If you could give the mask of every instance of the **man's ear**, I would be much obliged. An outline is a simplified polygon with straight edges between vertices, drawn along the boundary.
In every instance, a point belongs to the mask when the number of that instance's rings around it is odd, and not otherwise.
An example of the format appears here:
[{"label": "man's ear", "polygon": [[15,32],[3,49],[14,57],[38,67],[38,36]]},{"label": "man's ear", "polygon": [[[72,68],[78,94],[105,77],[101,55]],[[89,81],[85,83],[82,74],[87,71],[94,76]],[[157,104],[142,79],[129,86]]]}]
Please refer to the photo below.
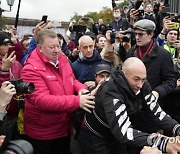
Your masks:
[{"label": "man's ear", "polygon": [[125,71],[124,70],[120,70],[124,73],[122,74],[125,74]]},{"label": "man's ear", "polygon": [[37,44],[37,48],[40,49],[41,49],[41,44]]},{"label": "man's ear", "polygon": [[80,50],[80,46],[77,46],[77,49]]}]

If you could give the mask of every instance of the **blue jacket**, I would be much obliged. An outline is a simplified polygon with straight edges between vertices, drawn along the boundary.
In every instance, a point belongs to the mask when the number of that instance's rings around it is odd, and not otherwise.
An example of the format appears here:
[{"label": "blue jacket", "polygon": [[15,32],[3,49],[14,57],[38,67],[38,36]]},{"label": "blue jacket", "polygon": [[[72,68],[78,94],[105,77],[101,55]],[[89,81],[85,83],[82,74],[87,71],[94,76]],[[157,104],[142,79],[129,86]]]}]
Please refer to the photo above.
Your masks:
[{"label": "blue jacket", "polygon": [[95,81],[96,67],[99,64],[108,64],[107,62],[102,59],[98,51],[96,50],[94,50],[93,57],[91,58],[82,58],[84,59],[79,58],[74,62],[72,64],[72,68],[74,72],[74,74],[77,80],[78,79],[81,83],[85,83],[87,81]]}]

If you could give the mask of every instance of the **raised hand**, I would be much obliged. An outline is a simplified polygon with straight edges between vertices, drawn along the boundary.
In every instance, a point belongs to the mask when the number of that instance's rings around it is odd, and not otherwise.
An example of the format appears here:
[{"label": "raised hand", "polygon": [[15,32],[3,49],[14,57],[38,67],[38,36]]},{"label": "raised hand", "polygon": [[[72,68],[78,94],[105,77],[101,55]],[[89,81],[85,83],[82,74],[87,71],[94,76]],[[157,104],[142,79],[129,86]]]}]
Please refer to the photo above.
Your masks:
[{"label": "raised hand", "polygon": [[0,99],[1,97],[0,102],[0,112],[4,112],[6,107],[10,102],[12,98],[13,95],[17,93],[16,92],[15,86],[8,81],[4,81],[6,82],[3,82],[0,90]]},{"label": "raised hand", "polygon": [[4,71],[9,71],[10,68],[16,59],[15,51],[13,51],[8,57],[8,53],[6,53],[4,57],[2,59],[2,63],[1,70]]}]

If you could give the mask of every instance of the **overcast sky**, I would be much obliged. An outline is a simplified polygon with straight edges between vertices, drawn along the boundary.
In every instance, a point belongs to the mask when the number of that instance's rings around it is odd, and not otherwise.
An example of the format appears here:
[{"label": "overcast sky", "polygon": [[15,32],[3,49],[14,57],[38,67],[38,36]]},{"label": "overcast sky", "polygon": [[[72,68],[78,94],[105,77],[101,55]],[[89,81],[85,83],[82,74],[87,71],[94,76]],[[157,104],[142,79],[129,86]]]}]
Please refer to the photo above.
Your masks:
[{"label": "overcast sky", "polygon": [[[80,15],[83,15],[87,13],[87,12],[91,12],[95,11],[99,12],[102,8],[103,7],[107,6],[107,7],[111,8],[111,0],[21,0],[20,12],[19,13],[19,18],[39,19],[41,19],[41,18],[43,14],[47,14],[48,16],[48,20],[69,21],[72,16],[74,16],[75,11],[76,12]],[[18,4],[19,0],[15,0],[13,7],[11,12],[3,12],[3,14],[4,16],[15,17],[17,12]],[[6,2],[6,0],[1,0],[1,5],[2,9],[4,9],[8,10],[10,8],[9,7]]]}]

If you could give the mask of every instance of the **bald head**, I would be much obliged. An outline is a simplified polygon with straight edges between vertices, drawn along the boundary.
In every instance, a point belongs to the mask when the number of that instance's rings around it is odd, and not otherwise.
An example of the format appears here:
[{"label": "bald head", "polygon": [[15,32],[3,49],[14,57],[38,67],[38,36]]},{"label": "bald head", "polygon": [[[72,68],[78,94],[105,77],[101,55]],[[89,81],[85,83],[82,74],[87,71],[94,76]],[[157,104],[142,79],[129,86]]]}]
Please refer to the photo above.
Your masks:
[{"label": "bald head", "polygon": [[79,47],[78,47],[80,52],[83,56],[85,58],[89,58],[93,57],[94,47],[94,43],[91,37],[86,35],[85,35],[81,37],[80,36],[79,43]]},{"label": "bald head", "polygon": [[126,59],[124,62],[122,66],[122,70],[125,72],[130,72],[134,70],[140,70],[146,72],[146,69],[144,64],[140,59],[135,57],[131,57],[131,58]]},{"label": "bald head", "polygon": [[146,69],[144,63],[139,59],[135,57],[130,57],[132,58],[129,58],[124,62],[122,66],[122,70],[129,83],[129,84],[136,94],[140,89],[141,89],[143,85],[146,78]]},{"label": "bald head", "polygon": [[93,44],[93,41],[91,37],[87,35],[83,35],[85,36],[81,36],[79,40],[79,46],[81,46],[86,43],[88,42],[92,42]]}]

